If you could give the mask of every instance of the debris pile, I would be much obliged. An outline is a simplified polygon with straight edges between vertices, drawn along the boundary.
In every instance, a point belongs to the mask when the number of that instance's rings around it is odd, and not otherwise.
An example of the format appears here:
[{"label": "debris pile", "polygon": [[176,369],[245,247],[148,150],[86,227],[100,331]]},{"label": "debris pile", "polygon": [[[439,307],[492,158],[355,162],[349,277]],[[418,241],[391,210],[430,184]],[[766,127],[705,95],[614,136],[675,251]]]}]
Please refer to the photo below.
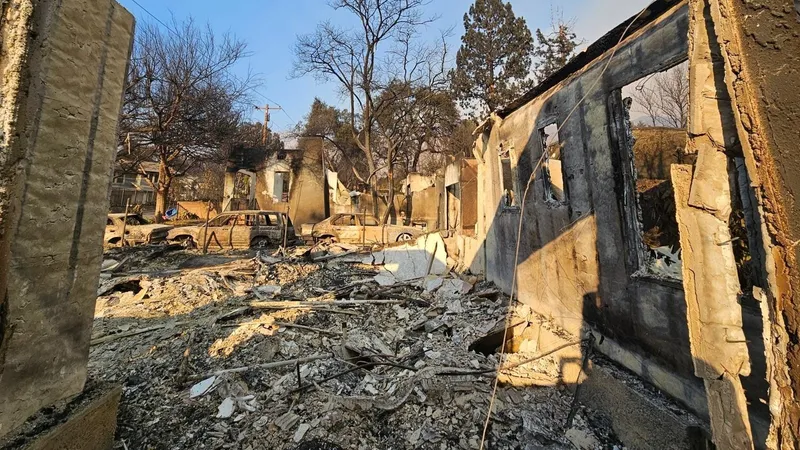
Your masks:
[{"label": "debris pile", "polygon": [[[299,248],[282,257],[277,254],[201,255],[182,249],[149,259],[158,270],[117,271],[102,281],[98,298],[89,370],[93,378],[122,383],[125,388],[118,423],[118,448],[295,449],[479,449],[494,385],[500,340],[476,351],[505,326],[508,298],[492,286],[473,277],[448,274],[446,266],[436,265],[438,248],[423,252],[422,276],[398,276],[388,261],[399,251],[392,249],[367,254],[340,248],[319,254],[319,249]],[[489,423],[486,448],[508,449],[613,447],[617,442],[607,426],[588,421],[592,414],[579,408],[571,429],[564,429],[573,396],[549,356],[538,359],[523,348],[504,361],[506,379],[531,378],[543,386],[521,388],[500,381]],[[216,264],[224,257],[239,258],[223,264]],[[516,316],[511,320],[518,324],[530,319]],[[175,267],[167,268],[161,259],[169,259]]]}]

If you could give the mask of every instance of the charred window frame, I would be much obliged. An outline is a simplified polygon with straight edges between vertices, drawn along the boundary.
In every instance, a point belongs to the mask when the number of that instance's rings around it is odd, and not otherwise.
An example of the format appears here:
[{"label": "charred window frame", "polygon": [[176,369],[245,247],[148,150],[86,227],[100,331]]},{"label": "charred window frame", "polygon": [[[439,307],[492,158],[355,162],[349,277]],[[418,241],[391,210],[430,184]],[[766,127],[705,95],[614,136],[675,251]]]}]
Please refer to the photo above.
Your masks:
[{"label": "charred window frame", "polygon": [[541,168],[544,189],[543,190],[545,203],[555,206],[561,206],[569,204],[569,198],[563,161],[563,145],[560,141],[557,123],[553,122],[539,129],[540,140],[543,154]]},{"label": "charred window frame", "polygon": [[[610,92],[608,99],[609,131],[615,182],[615,195],[619,208],[624,240],[627,272],[632,276],[677,283],[681,283],[682,275],[678,229],[675,217],[675,204],[670,173],[671,164],[693,164],[697,155],[686,154],[686,125],[662,110],[659,102],[652,100],[652,89],[646,88],[663,76],[675,75],[686,67],[679,61],[671,66],[655,70],[626,85]],[[688,87],[688,73],[685,81]]]},{"label": "charred window frame", "polygon": [[274,171],[273,196],[274,200],[278,202],[288,202],[290,193],[290,173],[287,171]]},{"label": "charred window frame", "polygon": [[629,117],[630,99],[623,100],[621,88],[610,93],[609,100],[610,128],[609,137],[614,151],[612,160],[614,168],[615,184],[615,194],[621,214],[623,224],[622,228],[626,251],[626,264],[629,273],[634,273],[645,265],[644,245],[641,241],[642,227],[640,219],[641,215],[635,189],[636,177],[633,153],[627,150],[633,147],[633,139]]}]

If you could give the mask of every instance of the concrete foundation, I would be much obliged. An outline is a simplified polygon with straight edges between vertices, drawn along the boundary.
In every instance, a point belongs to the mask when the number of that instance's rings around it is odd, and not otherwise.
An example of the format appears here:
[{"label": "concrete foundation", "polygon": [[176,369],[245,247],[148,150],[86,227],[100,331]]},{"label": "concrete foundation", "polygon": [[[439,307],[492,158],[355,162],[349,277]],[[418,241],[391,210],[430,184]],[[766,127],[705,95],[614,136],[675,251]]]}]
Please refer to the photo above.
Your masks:
[{"label": "concrete foundation", "polygon": [[[551,356],[559,370],[558,379],[512,378],[501,373],[499,382],[517,385],[545,385],[562,384],[574,390],[579,384],[578,399],[580,404],[591,409],[590,415],[601,417],[610,424],[618,438],[630,449],[702,449],[711,436],[705,421],[672,402],[657,390],[641,382],[639,377],[601,356],[594,356],[589,360],[586,372],[582,372],[581,368],[586,348],[573,344],[555,352]],[[540,321],[534,314],[526,326],[513,328],[512,346],[540,353],[563,347],[571,341],[562,331],[556,332],[552,323]],[[595,338],[593,350],[596,355],[598,350],[607,353],[614,344],[593,331]],[[524,310],[525,306],[518,306],[517,312]]]},{"label": "concrete foundation", "polygon": [[0,105],[0,251],[0,436],[5,435],[39,409],[80,393],[86,380],[90,336],[102,251],[102,244],[117,137],[117,124],[134,26],[134,17],[113,0],[39,1],[13,0],[1,4],[0,47]]},{"label": "concrete foundation", "polygon": [[117,412],[123,388],[118,385],[98,385],[90,387],[76,399],[54,407],[47,412],[35,416],[20,428],[19,432],[0,441],[0,450],[24,449],[29,450],[108,450],[112,448],[117,424]]},{"label": "concrete foundation", "polygon": [[701,420],[671,405],[669,401],[659,397],[658,393],[640,384],[634,375],[626,373],[612,364],[595,361],[588,368],[588,375],[583,383],[580,393],[580,402],[604,415],[610,420],[615,433],[628,448],[637,449],[696,449],[711,448],[710,443],[711,434]]}]

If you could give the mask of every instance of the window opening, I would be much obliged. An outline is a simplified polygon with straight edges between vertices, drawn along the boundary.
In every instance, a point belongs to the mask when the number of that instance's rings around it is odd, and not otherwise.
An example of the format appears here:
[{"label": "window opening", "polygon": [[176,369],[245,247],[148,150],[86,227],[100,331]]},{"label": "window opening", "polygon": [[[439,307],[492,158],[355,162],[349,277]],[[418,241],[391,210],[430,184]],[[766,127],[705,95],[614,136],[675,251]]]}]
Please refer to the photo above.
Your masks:
[{"label": "window opening", "polygon": [[259,221],[258,217],[260,216],[256,215],[247,215],[245,221],[246,219],[246,225],[249,226],[257,226]]},{"label": "window opening", "polygon": [[511,159],[511,145],[501,143],[498,150],[499,162],[500,178],[502,182],[503,191],[502,196],[502,205],[505,207],[513,207],[518,206],[514,186],[514,178],[515,174]]},{"label": "window opening", "polygon": [[277,214],[267,214],[266,217],[267,224],[270,226],[276,226],[280,224],[280,222],[279,218]]},{"label": "window opening", "polygon": [[631,193],[630,198],[635,199],[635,208],[626,209],[626,214],[635,215],[635,220],[625,221],[636,226],[630,233],[638,242],[633,243],[641,249],[639,273],[680,280],[682,276],[679,233],[675,213],[675,202],[670,173],[672,164],[684,164],[695,165],[696,155],[686,153],[689,87],[688,82],[688,61],[665,71],[651,74],[621,89],[624,129],[620,142],[625,142],[623,160],[624,169],[627,173],[625,188]]},{"label": "window opening", "polygon": [[541,128],[540,133],[544,155],[542,163],[542,170],[545,189],[544,190],[545,200],[551,202],[562,204],[567,202],[566,187],[562,162],[562,145],[559,138],[557,125],[553,123]]},{"label": "window opening", "polygon": [[289,202],[289,188],[290,176],[289,172],[274,172],[274,178],[273,197],[275,201],[280,202]]},{"label": "window opening", "polygon": [[233,215],[226,215],[224,216],[218,216],[210,221],[209,222],[209,226],[212,227],[230,226],[234,224],[237,220],[237,216]]},{"label": "window opening", "polygon": [[333,221],[333,224],[339,226],[351,226],[355,225],[355,216],[351,215],[343,215]]},{"label": "window opening", "polygon": [[148,222],[139,216],[133,215],[131,215],[126,217],[126,224],[129,225],[146,225]]},{"label": "window opening", "polygon": [[241,172],[237,172],[234,176],[234,189],[233,198],[238,199],[247,199],[250,194],[250,189],[251,185],[250,180],[250,175]]},{"label": "window opening", "polygon": [[373,216],[365,215],[366,216],[362,216],[362,221],[363,225],[368,226],[375,226],[379,225],[377,219]]},{"label": "window opening", "polygon": [[[459,225],[459,215],[461,204],[460,185],[456,183],[445,188],[447,197],[447,226],[449,230],[458,229]],[[509,206],[506,202],[507,198],[504,194],[504,206]],[[505,174],[505,167],[502,168]]]}]

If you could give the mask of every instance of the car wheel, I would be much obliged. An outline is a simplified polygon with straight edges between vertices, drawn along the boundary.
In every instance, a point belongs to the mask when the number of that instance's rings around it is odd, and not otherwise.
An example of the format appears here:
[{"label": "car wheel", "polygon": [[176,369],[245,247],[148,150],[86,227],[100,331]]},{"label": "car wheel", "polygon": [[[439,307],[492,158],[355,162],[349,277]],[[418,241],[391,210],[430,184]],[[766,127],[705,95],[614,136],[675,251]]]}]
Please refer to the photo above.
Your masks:
[{"label": "car wheel", "polygon": [[316,243],[321,243],[329,245],[337,242],[336,238],[332,236],[328,235],[327,236],[323,236],[316,239]]},{"label": "car wheel", "polygon": [[180,238],[177,240],[184,248],[188,249],[192,249],[196,248],[196,244],[194,240],[191,236],[188,236]]},{"label": "car wheel", "polygon": [[251,242],[251,248],[259,249],[263,249],[269,247],[270,243],[269,239],[265,237],[256,237],[258,238],[254,238]]},{"label": "car wheel", "polygon": [[396,238],[397,242],[410,241],[414,238],[413,237],[410,233],[402,233]]}]

